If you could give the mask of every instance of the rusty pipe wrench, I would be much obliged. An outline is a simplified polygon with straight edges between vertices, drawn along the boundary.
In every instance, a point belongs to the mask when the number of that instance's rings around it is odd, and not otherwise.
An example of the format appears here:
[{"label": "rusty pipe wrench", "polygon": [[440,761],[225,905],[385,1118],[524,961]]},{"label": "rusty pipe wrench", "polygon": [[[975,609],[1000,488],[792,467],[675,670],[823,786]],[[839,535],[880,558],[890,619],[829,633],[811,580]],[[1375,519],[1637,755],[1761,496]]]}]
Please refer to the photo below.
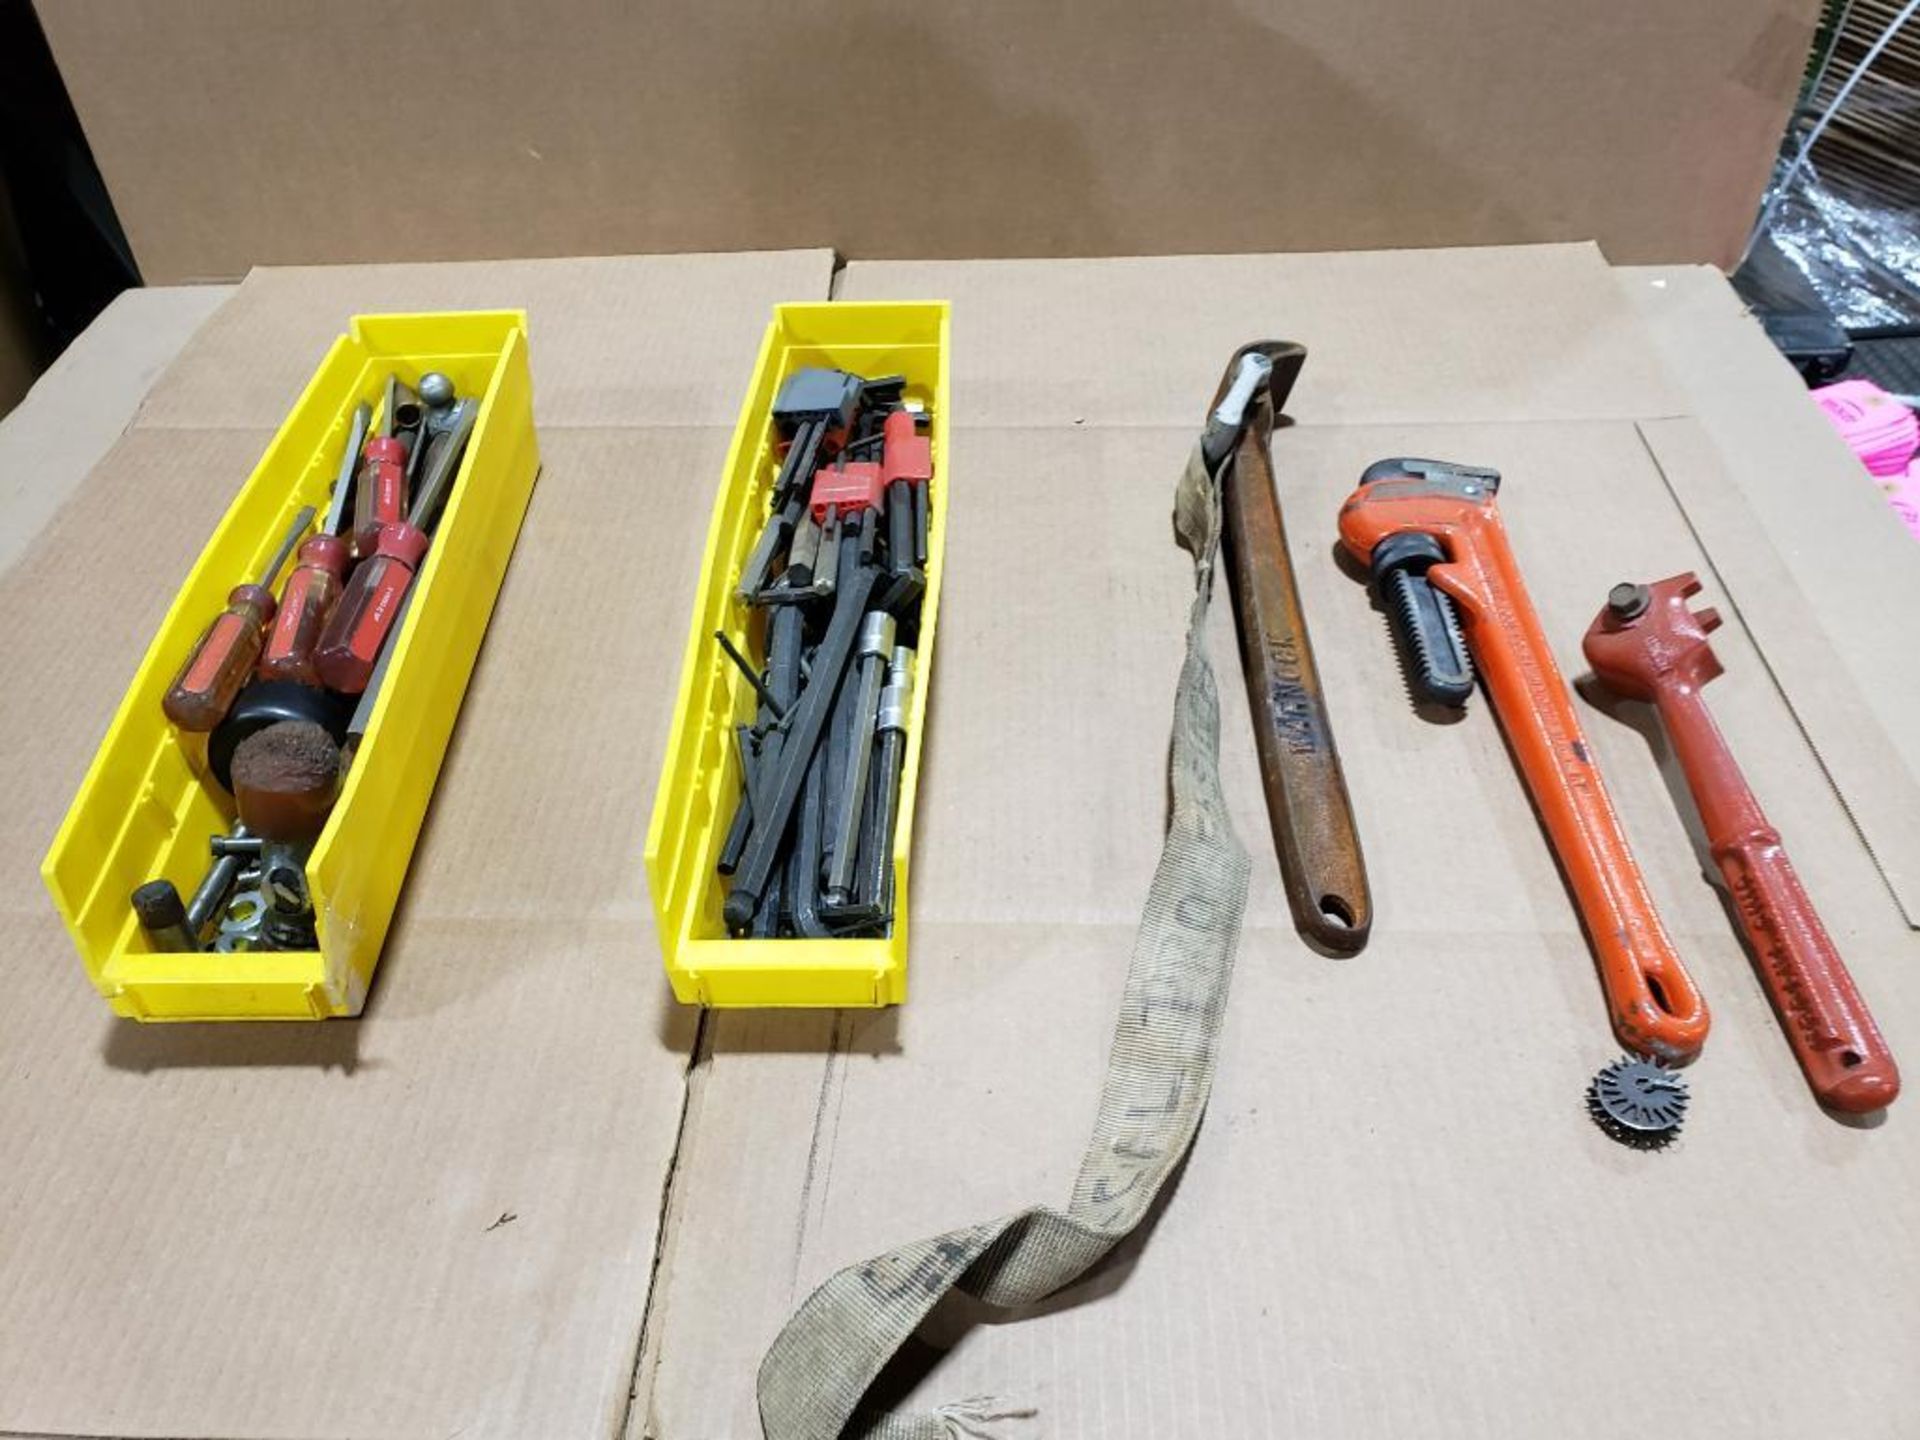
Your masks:
[{"label": "rusty pipe wrench", "polygon": [[1583,650],[1598,680],[1623,696],[1655,704],[1700,815],[1711,855],[1722,874],[1759,974],[1810,1087],[1822,1102],[1844,1112],[1863,1113],[1883,1108],[1899,1094],[1899,1075],[1893,1056],[1771,826],[1704,701],[1702,687],[1724,672],[1706,637],[1722,623],[1717,610],[1693,611],[1686,602],[1702,588],[1695,574],[1686,573],[1647,585],[1617,585],[1584,638]]},{"label": "rusty pipe wrench", "polygon": [[1709,1028],[1708,1008],[1664,931],[1602,781],[1524,583],[1496,504],[1499,472],[1430,460],[1389,458],[1370,466],[1339,514],[1340,539],[1351,556],[1369,565],[1416,668],[1410,679],[1432,699],[1457,693],[1456,681],[1477,666],[1588,930],[1617,1038],[1630,1050],[1672,1064],[1697,1056]]},{"label": "rusty pipe wrench", "polygon": [[1348,954],[1362,949],[1369,935],[1372,908],[1366,870],[1349,797],[1315,663],[1279,507],[1270,452],[1272,431],[1305,359],[1304,346],[1263,340],[1236,351],[1222,380],[1200,445],[1208,467],[1221,471],[1227,568],[1271,829],[1296,930],[1328,950]]}]

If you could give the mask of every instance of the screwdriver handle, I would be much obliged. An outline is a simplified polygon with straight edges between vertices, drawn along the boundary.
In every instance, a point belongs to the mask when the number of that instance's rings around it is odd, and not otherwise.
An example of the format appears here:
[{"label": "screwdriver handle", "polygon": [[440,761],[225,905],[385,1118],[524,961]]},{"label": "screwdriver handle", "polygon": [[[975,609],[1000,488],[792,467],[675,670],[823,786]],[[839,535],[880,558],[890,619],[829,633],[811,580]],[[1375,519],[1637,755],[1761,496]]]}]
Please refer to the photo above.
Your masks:
[{"label": "screwdriver handle", "polygon": [[239,585],[229,593],[227,607],[204,631],[161,701],[164,713],[181,729],[192,732],[210,732],[223,718],[254,667],[275,609],[272,587],[285,562],[314,518],[315,510],[310,505],[299,510],[257,583]]},{"label": "screwdriver handle", "polygon": [[164,713],[179,729],[198,733],[211,731],[223,718],[251,673],[260,653],[267,625],[275,611],[274,596],[265,586],[249,583],[235,587],[229,594],[227,607],[204,631],[161,702]]},{"label": "screwdriver handle", "polygon": [[407,518],[407,466],[409,451],[405,441],[389,436],[378,436],[368,442],[363,451],[364,462],[355,495],[354,556],[364,558],[375,553],[382,527],[403,523]]},{"label": "screwdriver handle", "polygon": [[341,592],[349,558],[349,544],[345,538],[327,533],[305,541],[298,554],[298,566],[288,580],[260,656],[258,671],[261,678],[311,685],[320,684],[314,665],[314,653],[325,624]]},{"label": "screwdriver handle", "polygon": [[367,689],[384,642],[395,622],[428,545],[428,537],[420,529],[403,521],[380,528],[372,553],[358,564],[327,620],[314,653],[314,669],[322,685],[344,694],[358,694]]}]

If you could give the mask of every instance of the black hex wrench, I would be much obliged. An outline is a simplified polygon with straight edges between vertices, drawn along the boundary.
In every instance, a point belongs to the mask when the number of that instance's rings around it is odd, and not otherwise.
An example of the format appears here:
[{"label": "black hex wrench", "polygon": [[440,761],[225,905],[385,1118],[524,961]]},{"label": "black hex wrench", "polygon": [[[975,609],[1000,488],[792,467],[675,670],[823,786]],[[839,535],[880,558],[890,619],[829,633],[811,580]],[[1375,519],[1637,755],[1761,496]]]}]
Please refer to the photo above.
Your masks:
[{"label": "black hex wrench", "polygon": [[877,715],[895,635],[895,619],[884,611],[872,611],[863,620],[860,633],[857,689],[848,690],[843,703],[847,713],[844,735],[834,742],[845,748],[837,779],[838,802],[833,812],[832,845],[823,905],[828,912],[847,909],[852,903],[860,827],[865,814]]},{"label": "black hex wrench", "polygon": [[873,558],[873,516],[865,513],[859,537],[844,537],[834,613],[813,658],[809,683],[792,711],[778,763],[760,791],[765,799],[764,813],[756,813],[751,834],[724,907],[725,922],[733,933],[743,933],[750,925],[764,893],[809,766],[841,686],[877,576]]}]

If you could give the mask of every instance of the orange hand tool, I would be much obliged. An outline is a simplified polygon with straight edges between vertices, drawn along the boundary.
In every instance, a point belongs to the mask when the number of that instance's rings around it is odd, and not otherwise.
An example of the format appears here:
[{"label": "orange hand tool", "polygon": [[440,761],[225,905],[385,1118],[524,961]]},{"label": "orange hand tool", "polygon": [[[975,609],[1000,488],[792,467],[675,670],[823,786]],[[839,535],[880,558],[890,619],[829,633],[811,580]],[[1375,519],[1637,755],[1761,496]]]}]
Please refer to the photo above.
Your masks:
[{"label": "orange hand tool", "polygon": [[287,681],[312,686],[319,684],[312,655],[332,606],[340,594],[351,555],[351,542],[341,533],[346,523],[346,505],[355,488],[355,469],[370,422],[370,407],[362,402],[354,414],[331,501],[319,534],[305,541],[296,553],[296,568],[289,577],[256,668],[261,679]]},{"label": "orange hand tool", "polygon": [[1338,517],[1341,540],[1348,553],[1369,566],[1408,654],[1416,694],[1455,705],[1464,703],[1476,664],[1575,898],[1593,946],[1615,1033],[1623,1046],[1671,1064],[1697,1056],[1709,1028],[1708,1008],[1664,932],[1597,769],[1519,570],[1496,505],[1499,472],[1430,460],[1391,459],[1371,465]]},{"label": "orange hand tool", "polygon": [[201,635],[161,701],[165,715],[180,729],[190,732],[209,732],[219,724],[252,672],[276,609],[273,586],[282,566],[314,518],[313,506],[301,509],[258,582],[238,584],[229,594],[227,606]]},{"label": "orange hand tool", "polygon": [[1654,583],[1617,585],[1584,639],[1584,652],[1598,679],[1625,697],[1655,704],[1686,778],[1760,976],[1810,1086],[1823,1103],[1843,1111],[1862,1114],[1890,1104],[1900,1089],[1896,1063],[1794,870],[1777,832],[1769,823],[1703,700],[1702,686],[1724,672],[1706,637],[1722,623],[1715,610],[1692,611],[1686,602],[1702,588],[1695,574],[1687,573]]}]

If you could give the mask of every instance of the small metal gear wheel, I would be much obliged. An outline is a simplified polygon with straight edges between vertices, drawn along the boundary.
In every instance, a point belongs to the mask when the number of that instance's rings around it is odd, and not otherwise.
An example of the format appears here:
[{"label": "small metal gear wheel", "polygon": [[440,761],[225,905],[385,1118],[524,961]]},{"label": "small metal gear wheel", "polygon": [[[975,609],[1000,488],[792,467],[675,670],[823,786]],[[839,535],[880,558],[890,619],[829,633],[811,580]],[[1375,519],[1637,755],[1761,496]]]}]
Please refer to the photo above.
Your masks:
[{"label": "small metal gear wheel", "polygon": [[1600,1069],[1587,1090],[1587,1103],[1590,1114],[1603,1131],[1621,1143],[1640,1149],[1659,1149],[1667,1145],[1679,1131],[1686,1112],[1689,1096],[1684,1076],[1656,1062],[1635,1056],[1625,1056]]}]

